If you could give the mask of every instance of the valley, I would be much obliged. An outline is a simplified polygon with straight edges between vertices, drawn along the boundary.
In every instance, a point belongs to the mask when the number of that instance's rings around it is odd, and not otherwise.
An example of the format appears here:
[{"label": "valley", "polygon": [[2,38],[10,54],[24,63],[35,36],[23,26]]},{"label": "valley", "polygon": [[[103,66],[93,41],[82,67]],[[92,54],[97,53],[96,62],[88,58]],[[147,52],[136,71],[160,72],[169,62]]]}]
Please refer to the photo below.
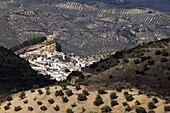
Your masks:
[{"label": "valley", "polygon": [[61,113],[170,113],[170,13],[169,0],[0,0],[0,91],[0,113],[52,113],[56,112]]},{"label": "valley", "polygon": [[[169,37],[169,15],[163,12],[147,8],[142,7],[134,8],[129,8],[111,7],[107,4],[96,2],[96,4],[84,4],[80,2],[68,1],[64,2],[62,1],[55,3],[41,2],[43,3],[37,3],[30,5],[25,5],[26,3],[20,8],[20,2],[16,1],[7,3],[4,1],[2,2],[7,4],[3,6],[1,13],[1,21],[0,21],[2,28],[0,31],[1,33],[0,40],[0,44],[4,46],[9,48],[20,43],[35,37],[42,36],[46,36],[50,35],[54,31],[58,32],[57,33],[58,42],[62,45],[63,51],[66,53],[74,53],[79,56],[86,57],[90,55],[97,55],[111,53],[128,47],[132,47],[138,44],[143,42],[147,42]],[[12,7],[9,13],[8,7]]]}]

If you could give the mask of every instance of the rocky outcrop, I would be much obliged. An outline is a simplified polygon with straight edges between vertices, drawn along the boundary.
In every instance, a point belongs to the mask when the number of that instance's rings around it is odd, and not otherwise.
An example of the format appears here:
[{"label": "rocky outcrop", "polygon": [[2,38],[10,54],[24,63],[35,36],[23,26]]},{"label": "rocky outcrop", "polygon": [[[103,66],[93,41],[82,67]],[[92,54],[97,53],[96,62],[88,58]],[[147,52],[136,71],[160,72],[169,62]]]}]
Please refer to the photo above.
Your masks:
[{"label": "rocky outcrop", "polygon": [[23,54],[27,52],[35,51],[35,50],[43,52],[41,51],[57,51],[61,52],[62,51],[61,47],[61,43],[60,45],[56,40],[52,41],[44,41],[43,43],[34,45],[32,46],[27,47],[19,51],[18,54]]}]

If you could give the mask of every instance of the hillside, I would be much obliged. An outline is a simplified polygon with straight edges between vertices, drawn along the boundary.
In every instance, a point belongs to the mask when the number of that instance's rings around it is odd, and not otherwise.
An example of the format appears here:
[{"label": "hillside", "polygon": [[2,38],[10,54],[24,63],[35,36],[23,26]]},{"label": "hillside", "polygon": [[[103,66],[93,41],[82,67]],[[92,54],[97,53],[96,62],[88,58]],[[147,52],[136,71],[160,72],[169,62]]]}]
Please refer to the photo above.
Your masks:
[{"label": "hillside", "polygon": [[83,72],[87,72],[92,74],[93,76],[85,80],[85,82],[89,84],[92,87],[104,86],[109,87],[119,86],[132,87],[136,87],[148,93],[156,94],[161,95],[170,96],[170,56],[169,58],[170,50],[170,39],[164,39],[162,40],[148,43],[137,46],[130,49],[128,49],[116,52],[115,55],[110,56],[110,58],[105,59],[100,61],[100,62],[92,64],[92,65],[83,69]]},{"label": "hillside", "polygon": [[40,86],[44,86],[49,84],[53,82],[49,80],[49,77],[42,75],[38,75],[37,72],[32,69],[29,64],[25,59],[23,59],[16,55],[11,51],[3,47],[0,47],[0,83],[0,95],[4,95],[2,94],[7,93],[10,91],[14,89],[18,90],[25,89],[31,89],[34,84],[38,84]]},{"label": "hillside", "polygon": [[[11,96],[13,100],[11,100],[4,102],[0,105],[0,112],[3,113],[15,113],[13,112],[22,113],[56,113],[54,112],[61,113],[123,113],[127,112],[132,113],[164,113],[168,113],[169,108],[170,104],[168,104],[163,100],[157,97],[153,96],[149,96],[149,97],[141,92],[137,89],[123,89],[122,91],[110,90],[104,90],[105,93],[100,93],[96,90],[97,91],[91,91],[87,90],[87,88],[81,85],[79,89],[73,86],[62,86],[54,85],[56,86],[51,86],[43,88],[29,90],[24,92],[20,92]],[[108,109],[103,109],[101,108],[105,108],[106,105]],[[126,98],[130,96],[133,96],[130,98]],[[24,94],[26,94],[24,96],[20,97]],[[149,105],[147,104],[150,103]]]},{"label": "hillside", "polygon": [[[170,18],[168,13],[161,12],[157,10],[152,9],[143,7],[134,7],[128,8],[124,6],[120,7],[113,3],[113,5],[109,2],[101,2],[95,0],[91,3],[90,1],[85,2],[81,1],[71,0],[62,0],[58,1],[50,0],[45,0],[27,1],[29,0],[15,1],[13,2],[1,0],[0,5],[0,25],[2,26],[0,30],[0,45],[2,45],[9,48],[13,46],[35,37],[40,36],[46,36],[50,34],[54,31],[57,31],[57,37],[59,42],[62,46],[64,53],[75,53],[76,55],[87,56],[95,54],[102,54],[111,53],[125,48],[134,46],[142,42],[147,42],[159,39],[166,38],[170,37],[169,30],[170,25],[169,20]],[[133,2],[135,0],[130,0]],[[150,4],[153,2],[149,2]]]}]

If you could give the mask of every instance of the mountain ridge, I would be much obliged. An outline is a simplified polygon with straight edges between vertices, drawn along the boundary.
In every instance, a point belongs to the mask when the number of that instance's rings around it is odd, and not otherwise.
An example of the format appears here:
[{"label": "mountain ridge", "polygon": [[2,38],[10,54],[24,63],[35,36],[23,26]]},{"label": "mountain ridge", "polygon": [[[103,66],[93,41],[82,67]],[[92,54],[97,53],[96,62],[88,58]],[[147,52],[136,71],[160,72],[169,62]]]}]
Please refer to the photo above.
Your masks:
[{"label": "mountain ridge", "polygon": [[92,74],[93,76],[84,81],[88,84],[92,87],[96,85],[100,85],[106,87],[118,86],[131,87],[136,87],[148,93],[151,93],[159,95],[170,96],[169,92],[170,80],[170,71],[169,46],[170,48],[169,43],[170,39],[165,39],[158,41],[140,45],[133,48],[120,51],[116,52],[115,55],[110,56],[110,58],[104,59],[97,63],[95,63],[90,66],[83,69],[82,70],[83,72],[87,72]]},{"label": "mountain ridge", "polygon": [[36,84],[40,86],[44,86],[52,83],[54,82],[50,81],[49,77],[47,76],[37,74],[37,72],[31,68],[27,60],[21,58],[11,51],[1,46],[0,49],[0,73],[1,71],[0,78],[0,94],[3,94],[8,93],[12,90],[16,89],[17,90],[28,89],[32,88],[33,85]]}]

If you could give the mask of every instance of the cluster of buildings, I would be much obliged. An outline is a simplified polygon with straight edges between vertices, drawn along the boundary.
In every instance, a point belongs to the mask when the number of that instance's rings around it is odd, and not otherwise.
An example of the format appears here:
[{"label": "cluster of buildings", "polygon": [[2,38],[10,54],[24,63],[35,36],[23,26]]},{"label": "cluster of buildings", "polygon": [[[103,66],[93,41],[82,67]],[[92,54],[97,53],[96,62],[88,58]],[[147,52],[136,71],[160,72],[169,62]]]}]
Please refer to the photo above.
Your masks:
[{"label": "cluster of buildings", "polygon": [[85,60],[78,57],[74,56],[74,54],[70,54],[66,55],[62,52],[54,51],[41,51],[34,50],[36,51],[32,51],[26,52],[25,53],[18,55],[23,58],[24,58],[30,62],[31,67],[39,73],[46,75],[50,75],[52,78],[58,80],[56,81],[65,80],[69,74],[73,71],[81,71],[81,68],[84,67],[88,66],[94,62],[96,61],[93,61],[89,62]]}]

